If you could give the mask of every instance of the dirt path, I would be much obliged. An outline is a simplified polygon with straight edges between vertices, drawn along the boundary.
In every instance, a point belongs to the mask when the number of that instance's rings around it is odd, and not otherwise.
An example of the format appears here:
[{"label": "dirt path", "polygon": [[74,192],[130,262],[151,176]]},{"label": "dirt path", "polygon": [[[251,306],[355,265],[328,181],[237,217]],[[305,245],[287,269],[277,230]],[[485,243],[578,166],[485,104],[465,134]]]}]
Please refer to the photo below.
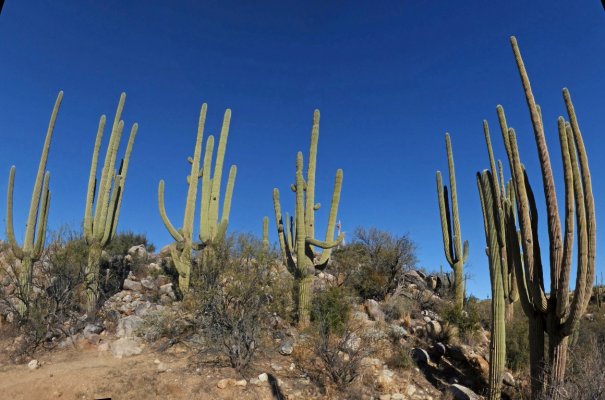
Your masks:
[{"label": "dirt path", "polygon": [[[38,358],[42,365],[39,369],[29,370],[27,365],[5,365],[0,368],[0,398],[5,399],[23,400],[66,399],[109,399],[113,400],[182,399],[260,399],[271,398],[268,388],[251,386],[240,388],[217,389],[216,382],[222,378],[236,378],[230,369],[211,369],[195,372],[193,368],[187,368],[185,357],[147,353],[123,359],[118,359],[109,354],[90,349],[55,352]],[[169,367],[168,371],[159,374],[156,359],[160,360]]]}]

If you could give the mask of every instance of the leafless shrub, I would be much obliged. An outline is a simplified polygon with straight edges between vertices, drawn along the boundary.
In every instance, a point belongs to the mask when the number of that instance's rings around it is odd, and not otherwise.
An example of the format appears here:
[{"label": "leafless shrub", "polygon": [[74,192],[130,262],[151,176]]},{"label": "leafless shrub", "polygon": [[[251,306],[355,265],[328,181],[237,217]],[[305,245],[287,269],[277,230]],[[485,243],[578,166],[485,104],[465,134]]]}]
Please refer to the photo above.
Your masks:
[{"label": "leafless shrub", "polygon": [[208,351],[218,350],[228,358],[231,366],[240,372],[248,366],[259,346],[262,329],[268,321],[271,314],[283,304],[285,292],[273,271],[275,257],[262,249],[261,242],[249,236],[236,236],[211,244],[201,252],[198,266],[192,280],[192,288],[195,306],[198,311],[196,320],[209,345]]},{"label": "leafless shrub", "polygon": [[80,305],[85,288],[84,274],[87,257],[86,247],[81,235],[64,228],[53,234],[39,262],[35,263],[32,278],[31,290],[26,291],[18,279],[20,264],[8,251],[4,252],[4,259],[0,266],[4,286],[0,292],[0,312],[12,321],[22,340],[13,350],[15,356],[32,353],[41,345],[48,348],[54,347],[61,338],[72,336],[84,327],[86,317]]}]

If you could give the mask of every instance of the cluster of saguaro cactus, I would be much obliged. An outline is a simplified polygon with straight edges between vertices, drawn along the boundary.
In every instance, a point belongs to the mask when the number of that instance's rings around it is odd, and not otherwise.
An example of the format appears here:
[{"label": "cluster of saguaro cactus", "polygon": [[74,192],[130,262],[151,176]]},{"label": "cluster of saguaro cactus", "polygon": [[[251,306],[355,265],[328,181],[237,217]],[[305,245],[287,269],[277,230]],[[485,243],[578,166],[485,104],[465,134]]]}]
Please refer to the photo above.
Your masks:
[{"label": "cluster of saguaro cactus", "polygon": [[[187,159],[191,165],[191,171],[187,177],[188,189],[183,224],[180,229],[176,229],[170,221],[165,211],[164,198],[164,180],[159,181],[158,194],[158,202],[160,215],[166,227],[175,241],[170,247],[172,259],[179,275],[179,288],[185,294],[189,289],[192,261],[192,251],[201,249],[211,241],[224,236],[228,225],[232,194],[237,170],[236,166],[231,166],[222,209],[222,215],[219,220],[219,206],[223,165],[229,130],[231,115],[231,110],[227,109],[224,116],[214,168],[211,176],[211,165],[214,148],[214,139],[212,135],[207,138],[202,169],[200,169],[200,163],[204,129],[207,110],[207,106],[204,102],[201,108],[196,141],[193,158]],[[196,200],[200,177],[202,181],[199,238],[201,242],[193,242],[193,228]]]},{"label": "cluster of saguaro cactus", "polygon": [[[296,181],[291,187],[296,197],[294,223],[286,213],[286,224],[284,224],[281,209],[279,191],[276,187],[273,191],[273,197],[276,221],[281,251],[287,268],[294,277],[296,282],[298,322],[301,327],[308,325],[310,318],[310,305],[312,293],[312,284],[316,269],[324,269],[329,259],[332,248],[336,247],[343,237],[342,235],[333,240],[342,183],[343,173],[341,169],[337,170],[335,180],[329,218],[324,242],[315,239],[314,235],[315,221],[314,212],[319,209],[320,204],[315,202],[315,178],[317,149],[319,134],[319,124],[320,114],[318,109],[314,113],[306,182],[303,176],[303,152],[298,152],[296,162]],[[316,256],[313,246],[323,249],[320,255]]]},{"label": "cluster of saguaro cactus", "polygon": [[[504,224],[505,237],[510,238],[505,254],[508,259],[508,265],[514,266],[521,305],[529,321],[530,367],[532,382],[532,398],[538,398],[545,391],[548,399],[558,399],[561,393],[556,389],[564,379],[569,337],[577,327],[590,299],[595,272],[596,226],[591,180],[586,151],[570,95],[567,89],[562,90],[569,121],[559,116],[558,127],[564,173],[565,191],[565,207],[564,230],[560,222],[552,168],[546,143],[540,107],[536,104],[516,39],[512,37],[511,42],[530,113],[542,175],[542,181],[546,203],[549,240],[550,290],[545,290],[541,252],[538,238],[537,207],[533,191],[519,155],[515,131],[508,127],[502,106],[498,106],[498,116],[512,177],[512,190],[515,198],[520,240],[516,239],[517,229],[509,220]],[[577,224],[577,271],[574,297],[570,302],[569,287],[574,241],[574,216]],[[487,186],[484,195],[498,191],[488,172],[482,180],[482,185]],[[548,335],[548,360],[545,354],[545,335]],[[494,216],[496,233],[500,229]]]},{"label": "cluster of saguaro cactus", "polygon": [[27,300],[30,294],[33,272],[33,263],[40,259],[44,247],[51,194],[49,188],[50,172],[46,171],[46,166],[52,137],[58,112],[64,93],[60,91],[57,97],[51,116],[39,164],[31,200],[23,245],[19,246],[15,238],[13,223],[13,195],[16,167],[12,166],[10,170],[7,194],[6,235],[12,252],[21,262],[19,273],[19,279],[22,301],[18,306],[20,314],[26,312]]},{"label": "cluster of saguaro cactus", "polygon": [[465,290],[463,281],[464,279],[464,266],[468,257],[468,241],[462,243],[458,210],[455,171],[452,148],[449,134],[447,132],[445,136],[451,192],[451,209],[450,206],[450,198],[447,187],[442,184],[441,172],[437,171],[436,175],[437,189],[445,256],[454,273],[454,296],[455,306],[461,311],[464,304]]},{"label": "cluster of saguaro cactus", "polygon": [[89,311],[94,312],[97,303],[98,291],[99,267],[102,251],[110,242],[115,235],[116,231],[129,163],[130,156],[138,128],[138,124],[134,123],[131,130],[124,158],[120,162],[119,169],[115,169],[117,153],[124,128],[124,122],[121,117],[125,101],[126,94],[122,93],[119,100],[101,173],[100,182],[97,183],[97,170],[99,154],[106,121],[105,114],[100,117],[93,153],[88,184],[84,221],[84,235],[89,248],[88,262],[86,271],[87,289],[87,306]]}]

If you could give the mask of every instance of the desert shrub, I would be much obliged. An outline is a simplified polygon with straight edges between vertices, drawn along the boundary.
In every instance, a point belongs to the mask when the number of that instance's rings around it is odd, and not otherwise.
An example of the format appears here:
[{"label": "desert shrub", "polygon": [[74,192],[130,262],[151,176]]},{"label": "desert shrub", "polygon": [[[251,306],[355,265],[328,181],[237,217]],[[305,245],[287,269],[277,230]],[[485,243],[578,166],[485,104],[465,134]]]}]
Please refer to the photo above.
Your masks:
[{"label": "desert shrub", "polygon": [[306,334],[301,347],[306,350],[295,355],[296,363],[308,376],[322,387],[331,381],[339,390],[343,390],[360,374],[361,360],[371,353],[370,339],[364,335],[362,327],[357,325],[349,318],[350,306],[350,298],[339,288],[330,288],[315,295],[312,305],[312,323]]},{"label": "desert shrub", "polygon": [[381,300],[396,288],[399,283],[399,278],[404,271],[416,266],[415,245],[407,235],[396,237],[390,233],[373,228],[368,229],[358,228],[352,243],[334,252],[334,267],[343,284],[354,289],[361,298]]},{"label": "desert shrub", "polygon": [[142,337],[147,341],[152,343],[164,338],[169,339],[172,343],[176,343],[190,334],[193,327],[192,322],[186,314],[169,308],[150,311],[144,315],[142,324],[136,332],[138,336]]},{"label": "desert shrub", "polygon": [[512,321],[506,323],[506,362],[508,367],[515,372],[527,370],[529,363],[529,349],[528,326],[527,318],[521,309],[518,303]]},{"label": "desert shrub", "polygon": [[481,327],[481,317],[479,313],[478,308],[474,301],[468,301],[465,310],[459,310],[454,304],[448,303],[440,310],[439,310],[444,322],[452,325],[458,328],[460,337],[465,340],[473,338],[478,332]]},{"label": "desert shrub", "polygon": [[350,297],[345,289],[340,287],[332,287],[315,294],[311,307],[311,321],[317,322],[317,326],[321,329],[328,330],[329,332],[342,333],[349,320],[351,305],[351,301]]},{"label": "desert shrub", "polygon": [[268,322],[275,308],[279,308],[283,300],[284,290],[275,273],[274,257],[262,250],[262,242],[248,235],[240,235],[210,244],[201,251],[192,275],[191,288],[192,303],[196,311],[196,323],[209,344],[203,351],[218,352],[226,356],[231,366],[240,372],[248,366],[259,346],[262,329]]},{"label": "desert shrub", "polygon": [[131,231],[126,231],[124,232],[120,232],[115,235],[105,249],[106,252],[109,257],[113,256],[126,255],[131,247],[143,244],[148,252],[155,252],[155,246],[149,242],[144,234],[138,234]]},{"label": "desert shrub", "polygon": [[405,370],[410,369],[415,366],[415,365],[410,354],[410,348],[406,345],[399,345],[395,347],[395,348],[391,356],[387,359],[386,364],[392,369],[396,369]]},{"label": "desert shrub", "polygon": [[[80,233],[74,232],[62,227],[58,232],[51,234],[51,240],[44,251],[40,261],[34,264],[32,278],[31,290],[27,294],[18,279],[20,264],[9,252],[4,253],[4,261],[1,267],[5,281],[13,290],[0,290],[0,311],[11,318],[21,339],[18,347],[13,349],[14,356],[29,354],[41,346],[50,348],[55,346],[61,338],[72,336],[84,327],[87,319],[81,305],[86,286],[85,277],[85,268],[87,261],[87,252],[86,245]],[[25,308],[19,313],[20,302]]]}]

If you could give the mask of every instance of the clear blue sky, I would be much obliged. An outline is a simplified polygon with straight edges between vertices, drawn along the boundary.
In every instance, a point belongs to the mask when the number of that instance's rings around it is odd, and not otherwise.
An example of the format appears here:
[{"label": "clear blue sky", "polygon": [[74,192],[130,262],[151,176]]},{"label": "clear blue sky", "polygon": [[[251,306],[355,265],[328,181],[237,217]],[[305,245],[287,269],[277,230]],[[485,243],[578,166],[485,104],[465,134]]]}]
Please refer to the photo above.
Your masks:
[{"label": "clear blue sky", "polygon": [[[225,163],[239,165],[229,230],[260,233],[263,215],[271,216],[271,240],[276,240],[271,194],[273,187],[281,188],[284,208],[292,210],[293,197],[287,188],[293,182],[296,151],[307,153],[313,108],[321,109],[316,199],[325,205],[316,217],[322,233],[336,169],[344,168],[344,182],[339,217],[350,234],[356,226],[374,226],[399,234],[408,233],[418,245],[419,264],[429,269],[448,268],[443,254],[435,185],[435,170],[447,171],[443,133],[452,134],[458,180],[462,234],[470,242],[469,291],[484,298],[490,290],[475,172],[488,166],[481,125],[485,117],[496,128],[495,105],[504,104],[510,125],[518,130],[522,154],[542,205],[535,147],[521,87],[508,40],[511,34],[518,38],[544,118],[560,196],[563,192],[555,118],[564,111],[560,88],[570,87],[588,148],[598,215],[605,215],[603,204],[605,168],[603,129],[605,96],[605,14],[599,1],[507,1],[276,2],[222,1],[6,1],[0,20],[0,219],[4,219],[6,185],[10,166],[16,164],[15,223],[21,241],[35,173],[50,113],[57,91],[65,90],[48,164],[53,195],[49,224],[52,230],[65,223],[78,227],[82,220],[90,161],[98,118],[103,112],[112,118],[121,90],[128,94],[124,116],[127,127],[136,121],[141,125],[133,152],[118,229],[144,232],[159,248],[171,240],[157,212],[157,184],[162,177],[166,182],[168,214],[175,223],[182,221],[188,169],[187,156],[192,154],[200,103],[209,103],[207,132],[217,134],[225,107],[234,110]],[[497,155],[504,157],[500,136],[494,131]],[[542,247],[547,248],[547,235],[542,233]],[[603,235],[598,237],[599,248],[603,248]]]}]

